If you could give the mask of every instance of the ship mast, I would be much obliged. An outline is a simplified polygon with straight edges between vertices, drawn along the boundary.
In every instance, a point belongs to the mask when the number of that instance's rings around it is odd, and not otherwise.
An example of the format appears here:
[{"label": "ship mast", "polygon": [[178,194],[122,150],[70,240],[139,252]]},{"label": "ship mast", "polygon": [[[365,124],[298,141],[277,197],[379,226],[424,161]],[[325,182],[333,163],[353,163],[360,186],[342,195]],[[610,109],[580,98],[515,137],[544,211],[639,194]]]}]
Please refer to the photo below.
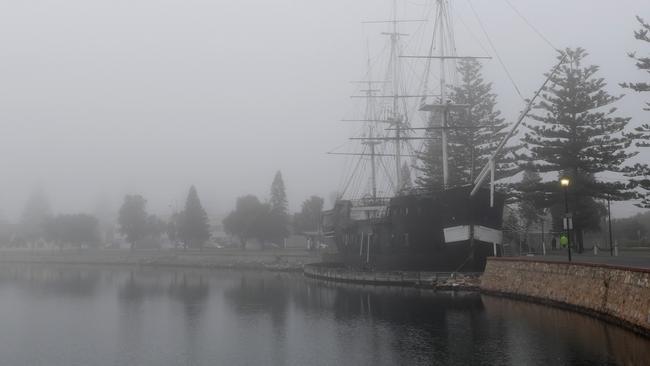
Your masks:
[{"label": "ship mast", "polygon": [[[395,159],[395,179],[391,180],[390,174],[387,175],[388,181],[392,187],[395,195],[399,193],[403,183],[401,174],[402,160],[403,156],[416,157],[412,154],[403,154],[402,150],[404,141],[422,139],[426,138],[408,136],[405,132],[411,129],[407,125],[408,118],[405,110],[400,114],[400,104],[404,98],[424,98],[430,96],[426,94],[422,95],[400,94],[401,72],[400,38],[408,35],[399,32],[398,23],[425,22],[425,19],[398,19],[398,13],[397,0],[392,0],[392,19],[363,21],[364,24],[378,24],[387,23],[391,25],[390,32],[384,32],[380,34],[390,37],[390,51],[386,73],[387,81],[359,81],[367,85],[367,90],[359,90],[364,94],[351,96],[355,98],[367,98],[365,119],[346,119],[342,121],[355,122],[370,122],[366,136],[349,138],[352,140],[363,140],[362,144],[369,147],[370,152],[356,153],[339,153],[331,152],[327,154],[369,156],[371,161],[371,194],[373,199],[377,198],[377,176],[378,162],[377,157],[390,156]],[[392,101],[386,109],[386,114],[379,118],[375,113],[371,99],[388,99]],[[374,123],[386,123],[391,127],[386,129],[396,132],[390,136],[378,136],[375,129]],[[376,146],[387,142],[394,142],[394,152],[385,154],[377,152]],[[391,83],[385,88],[381,89],[385,92],[379,95],[375,93],[381,90],[372,88],[374,83]],[[370,57],[367,64],[370,71]]]},{"label": "ship mast", "polygon": [[391,40],[392,92],[393,90],[393,120],[395,131],[395,156],[396,180],[395,193],[398,193],[401,188],[401,176],[400,172],[401,166],[401,117],[398,110],[399,102],[399,65],[398,44],[400,35],[397,28],[397,0],[393,0],[393,14]]},{"label": "ship mast", "polygon": [[390,65],[392,97],[392,114],[390,118],[392,127],[389,129],[394,131],[394,137],[390,140],[394,140],[395,148],[394,154],[395,158],[395,185],[394,189],[396,196],[402,187],[401,167],[402,149],[402,141],[411,139],[402,135],[405,129],[405,123],[407,120],[407,116],[400,113],[399,109],[400,99],[405,98],[422,97],[418,95],[400,95],[400,85],[401,81],[400,76],[401,71],[400,56],[400,38],[407,35],[398,31],[398,23],[421,22],[425,20],[400,20],[398,17],[397,0],[393,0],[392,20],[386,21],[392,24],[392,28],[391,32],[385,32],[381,34],[390,36],[390,58],[389,56]]},{"label": "ship mast", "polygon": [[423,128],[426,130],[440,129],[442,146],[443,189],[450,189],[449,174],[448,132],[455,127],[450,127],[448,122],[449,112],[454,110],[457,111],[467,110],[470,106],[466,104],[457,104],[453,103],[447,99],[447,82],[446,78],[447,74],[446,65],[446,60],[469,59],[488,59],[491,57],[485,56],[460,56],[456,55],[453,33],[453,26],[449,24],[450,20],[448,12],[447,0],[437,0],[436,25],[434,32],[434,37],[437,36],[437,50],[436,55],[433,55],[433,47],[428,56],[401,56],[408,58],[436,59],[440,62],[439,69],[439,89],[440,87],[439,103],[422,103],[420,107],[420,111],[428,111],[440,116],[440,126]]},{"label": "ship mast", "polygon": [[393,155],[379,154],[376,150],[376,146],[386,142],[380,137],[375,135],[375,123],[391,123],[391,120],[386,120],[378,119],[375,114],[374,101],[377,92],[382,90],[373,87],[374,84],[382,84],[386,81],[375,81],[371,79],[371,64],[370,53],[368,49],[367,69],[367,80],[361,81],[352,81],[355,83],[366,84],[366,89],[358,90],[365,94],[360,97],[366,98],[365,110],[363,119],[345,119],[341,121],[354,122],[363,122],[367,123],[367,132],[366,137],[350,138],[354,140],[362,140],[361,144],[369,147],[370,153],[363,152],[359,153],[348,153],[328,152],[328,154],[337,155],[357,155],[362,159],[369,156],[371,163],[371,175],[370,179],[371,189],[371,196],[374,202],[377,198],[377,157],[382,156],[391,156]]},{"label": "ship mast", "polygon": [[[374,139],[374,127],[372,123],[368,123],[368,138],[370,138],[362,143],[370,147],[371,171],[371,195],[374,203],[377,198],[376,166],[376,151],[375,146],[382,143],[379,141]],[[365,90],[367,98],[366,103],[365,118],[368,120],[375,118],[373,105],[374,106],[373,100],[371,97],[377,90],[372,88],[373,81],[371,79],[371,67],[370,54],[368,49],[368,55],[367,64],[368,72],[367,89]]]}]

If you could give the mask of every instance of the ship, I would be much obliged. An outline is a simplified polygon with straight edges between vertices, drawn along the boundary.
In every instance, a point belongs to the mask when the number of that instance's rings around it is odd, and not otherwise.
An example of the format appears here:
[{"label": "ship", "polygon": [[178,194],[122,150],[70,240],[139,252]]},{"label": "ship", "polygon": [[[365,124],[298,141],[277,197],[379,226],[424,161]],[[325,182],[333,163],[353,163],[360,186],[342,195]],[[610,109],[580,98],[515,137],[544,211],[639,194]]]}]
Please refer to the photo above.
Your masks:
[{"label": "ship", "polygon": [[[368,55],[368,72],[364,80],[358,82],[366,88],[359,90],[366,103],[364,113],[360,118],[343,120],[362,123],[362,135],[350,139],[360,143],[361,150],[354,152],[329,152],[333,154],[349,155],[357,159],[343,190],[331,209],[323,213],[320,231],[326,243],[336,249],[335,263],[352,267],[389,271],[482,272],[488,257],[502,255],[504,195],[495,190],[495,177],[496,163],[505,145],[530,110],[534,101],[549,79],[542,86],[528,102],[509,132],[497,146],[481,171],[469,184],[449,184],[450,170],[448,144],[448,132],[453,128],[448,122],[450,113],[470,107],[449,101],[450,74],[456,61],[463,59],[490,59],[488,55],[470,56],[457,55],[448,0],[436,0],[429,52],[422,55],[404,55],[402,41],[406,35],[398,28],[404,23],[428,21],[424,20],[399,19],[397,15],[397,1],[393,0],[392,19],[369,21],[365,23],[389,25],[389,31],[380,34],[389,37],[386,80],[373,80],[370,70],[371,62]],[[439,153],[442,161],[442,185],[436,189],[418,189],[405,182],[411,173],[405,170],[405,159],[411,159],[410,164],[415,165],[422,152],[415,153],[411,143],[433,138],[441,140]],[[404,85],[402,65],[404,58],[416,59],[424,63],[420,89],[408,94]],[[354,194],[349,194],[349,186],[354,182],[365,184],[367,179],[353,179],[363,167],[369,169],[367,189],[356,189]],[[430,89],[427,84],[436,63],[438,84]],[[410,121],[417,114],[424,122],[423,127],[414,127]]]}]

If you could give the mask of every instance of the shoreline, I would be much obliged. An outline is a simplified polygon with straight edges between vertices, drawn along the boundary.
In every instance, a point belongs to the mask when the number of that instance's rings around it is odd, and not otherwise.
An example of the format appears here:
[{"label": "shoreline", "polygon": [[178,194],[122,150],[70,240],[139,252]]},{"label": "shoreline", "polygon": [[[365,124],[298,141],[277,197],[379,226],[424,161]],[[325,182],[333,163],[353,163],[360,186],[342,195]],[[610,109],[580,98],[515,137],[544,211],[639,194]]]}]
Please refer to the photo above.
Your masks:
[{"label": "shoreline", "polygon": [[582,306],[579,306],[559,301],[530,296],[499,291],[492,291],[479,288],[478,293],[486,295],[501,298],[511,299],[528,303],[541,305],[563,310],[570,311],[585,315],[622,328],[650,339],[650,329],[645,328],[625,320],[619,316],[605,313]]},{"label": "shoreline", "polygon": [[[479,293],[485,295],[512,299],[551,307],[583,314],[620,327],[646,337],[650,338],[650,328],[631,321],[624,310],[611,311],[607,312],[600,309],[569,301],[564,301],[553,298],[505,289],[496,289],[486,285],[492,273],[474,274],[469,275],[431,272],[409,272],[397,271],[387,272],[363,271],[325,263],[316,263],[305,266],[304,276],[329,283],[342,283],[377,286],[386,286],[434,290],[435,291],[461,291]],[[580,267],[586,267],[602,271],[610,270],[649,273],[650,270],[627,267],[601,265],[590,263],[571,263]],[[522,258],[521,262],[528,263],[539,262]],[[513,258],[506,258],[504,262],[518,262]],[[594,295],[593,302],[598,302],[599,298]],[[517,281],[516,277],[510,276],[511,281]],[[502,282],[507,284],[507,278]],[[650,323],[650,314],[647,319]]]},{"label": "shoreline", "polygon": [[358,270],[346,267],[339,266],[332,263],[315,263],[305,265],[304,270],[304,276],[324,281],[381,286],[395,286],[437,290],[442,291],[473,291],[478,292],[480,289],[479,273],[422,272],[410,271],[370,271]]},{"label": "shoreline", "polygon": [[485,294],[535,303],[577,312],[608,322],[650,338],[650,269],[644,268],[630,267],[592,263],[565,262],[523,258],[489,258],[485,271],[481,279],[480,291]]}]

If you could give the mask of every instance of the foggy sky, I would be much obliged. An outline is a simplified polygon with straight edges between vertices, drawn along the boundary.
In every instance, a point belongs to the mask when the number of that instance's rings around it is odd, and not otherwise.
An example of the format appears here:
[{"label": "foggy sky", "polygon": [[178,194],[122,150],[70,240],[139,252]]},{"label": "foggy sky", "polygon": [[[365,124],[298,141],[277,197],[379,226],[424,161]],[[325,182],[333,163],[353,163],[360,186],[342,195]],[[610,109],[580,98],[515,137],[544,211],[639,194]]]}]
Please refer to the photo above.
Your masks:
[{"label": "foggy sky", "polygon": [[[40,186],[50,198],[55,212],[89,211],[103,201],[117,209],[124,193],[141,193],[148,199],[150,211],[167,214],[175,204],[180,207],[191,183],[211,215],[231,211],[236,197],[250,193],[266,198],[275,170],[283,172],[291,210],[297,210],[303,200],[314,193],[327,198],[339,185],[344,158],[324,154],[347,140],[352,127],[339,122],[351,109],[352,80],[359,80],[365,73],[366,41],[377,51],[383,41],[378,34],[385,28],[360,24],[362,20],[388,18],[391,2],[386,0],[272,1],[130,0],[98,1],[94,0],[24,1],[0,1],[0,169],[3,177],[0,189],[0,211],[5,218],[15,219],[29,193]],[[634,117],[633,125],[650,120],[650,115],[641,111],[644,98],[618,87],[618,83],[648,77],[636,70],[626,53],[630,51],[648,52],[631,34],[639,27],[634,17],[637,13],[650,21],[650,4],[645,0],[603,1],[583,0],[510,0],[557,48],[581,46],[590,51],[589,63],[599,64],[612,94],[629,94],[619,105],[620,115]],[[555,53],[501,0],[472,0],[493,41],[524,96],[529,97],[543,81],[542,75],[555,63]],[[493,82],[502,112],[511,122],[524,105],[495,59],[485,65],[486,80]],[[452,2],[469,29],[482,39],[481,31],[465,0]],[[456,21],[460,53],[484,53]],[[400,16],[421,19],[424,0],[400,3]],[[630,204],[615,205],[615,215],[628,215],[635,211]]]}]

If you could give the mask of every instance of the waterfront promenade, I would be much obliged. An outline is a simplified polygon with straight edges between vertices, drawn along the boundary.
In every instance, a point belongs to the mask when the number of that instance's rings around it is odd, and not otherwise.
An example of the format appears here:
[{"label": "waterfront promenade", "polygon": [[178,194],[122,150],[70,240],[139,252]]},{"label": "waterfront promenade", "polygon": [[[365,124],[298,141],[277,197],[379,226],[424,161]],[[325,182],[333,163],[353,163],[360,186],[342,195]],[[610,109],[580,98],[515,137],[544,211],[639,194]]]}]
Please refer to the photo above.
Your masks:
[{"label": "waterfront promenade", "polygon": [[182,267],[256,269],[290,271],[301,271],[305,264],[319,262],[321,257],[319,252],[297,249],[244,250],[236,248],[227,248],[221,249],[207,248],[203,250],[162,249],[140,249],[136,250],[122,249],[68,249],[64,250],[38,249],[0,249],[0,263],[41,263],[111,265],[136,265]]},{"label": "waterfront promenade", "polygon": [[[580,254],[572,251],[572,262],[579,263],[583,263],[602,264],[621,267],[641,268],[650,269],[650,248],[648,249],[620,250],[618,256],[612,256],[609,251],[600,251],[597,255],[590,251],[586,251]],[[514,258],[542,260],[548,261],[567,262],[568,258],[566,250],[556,250],[543,255],[539,254],[519,256]]]}]

